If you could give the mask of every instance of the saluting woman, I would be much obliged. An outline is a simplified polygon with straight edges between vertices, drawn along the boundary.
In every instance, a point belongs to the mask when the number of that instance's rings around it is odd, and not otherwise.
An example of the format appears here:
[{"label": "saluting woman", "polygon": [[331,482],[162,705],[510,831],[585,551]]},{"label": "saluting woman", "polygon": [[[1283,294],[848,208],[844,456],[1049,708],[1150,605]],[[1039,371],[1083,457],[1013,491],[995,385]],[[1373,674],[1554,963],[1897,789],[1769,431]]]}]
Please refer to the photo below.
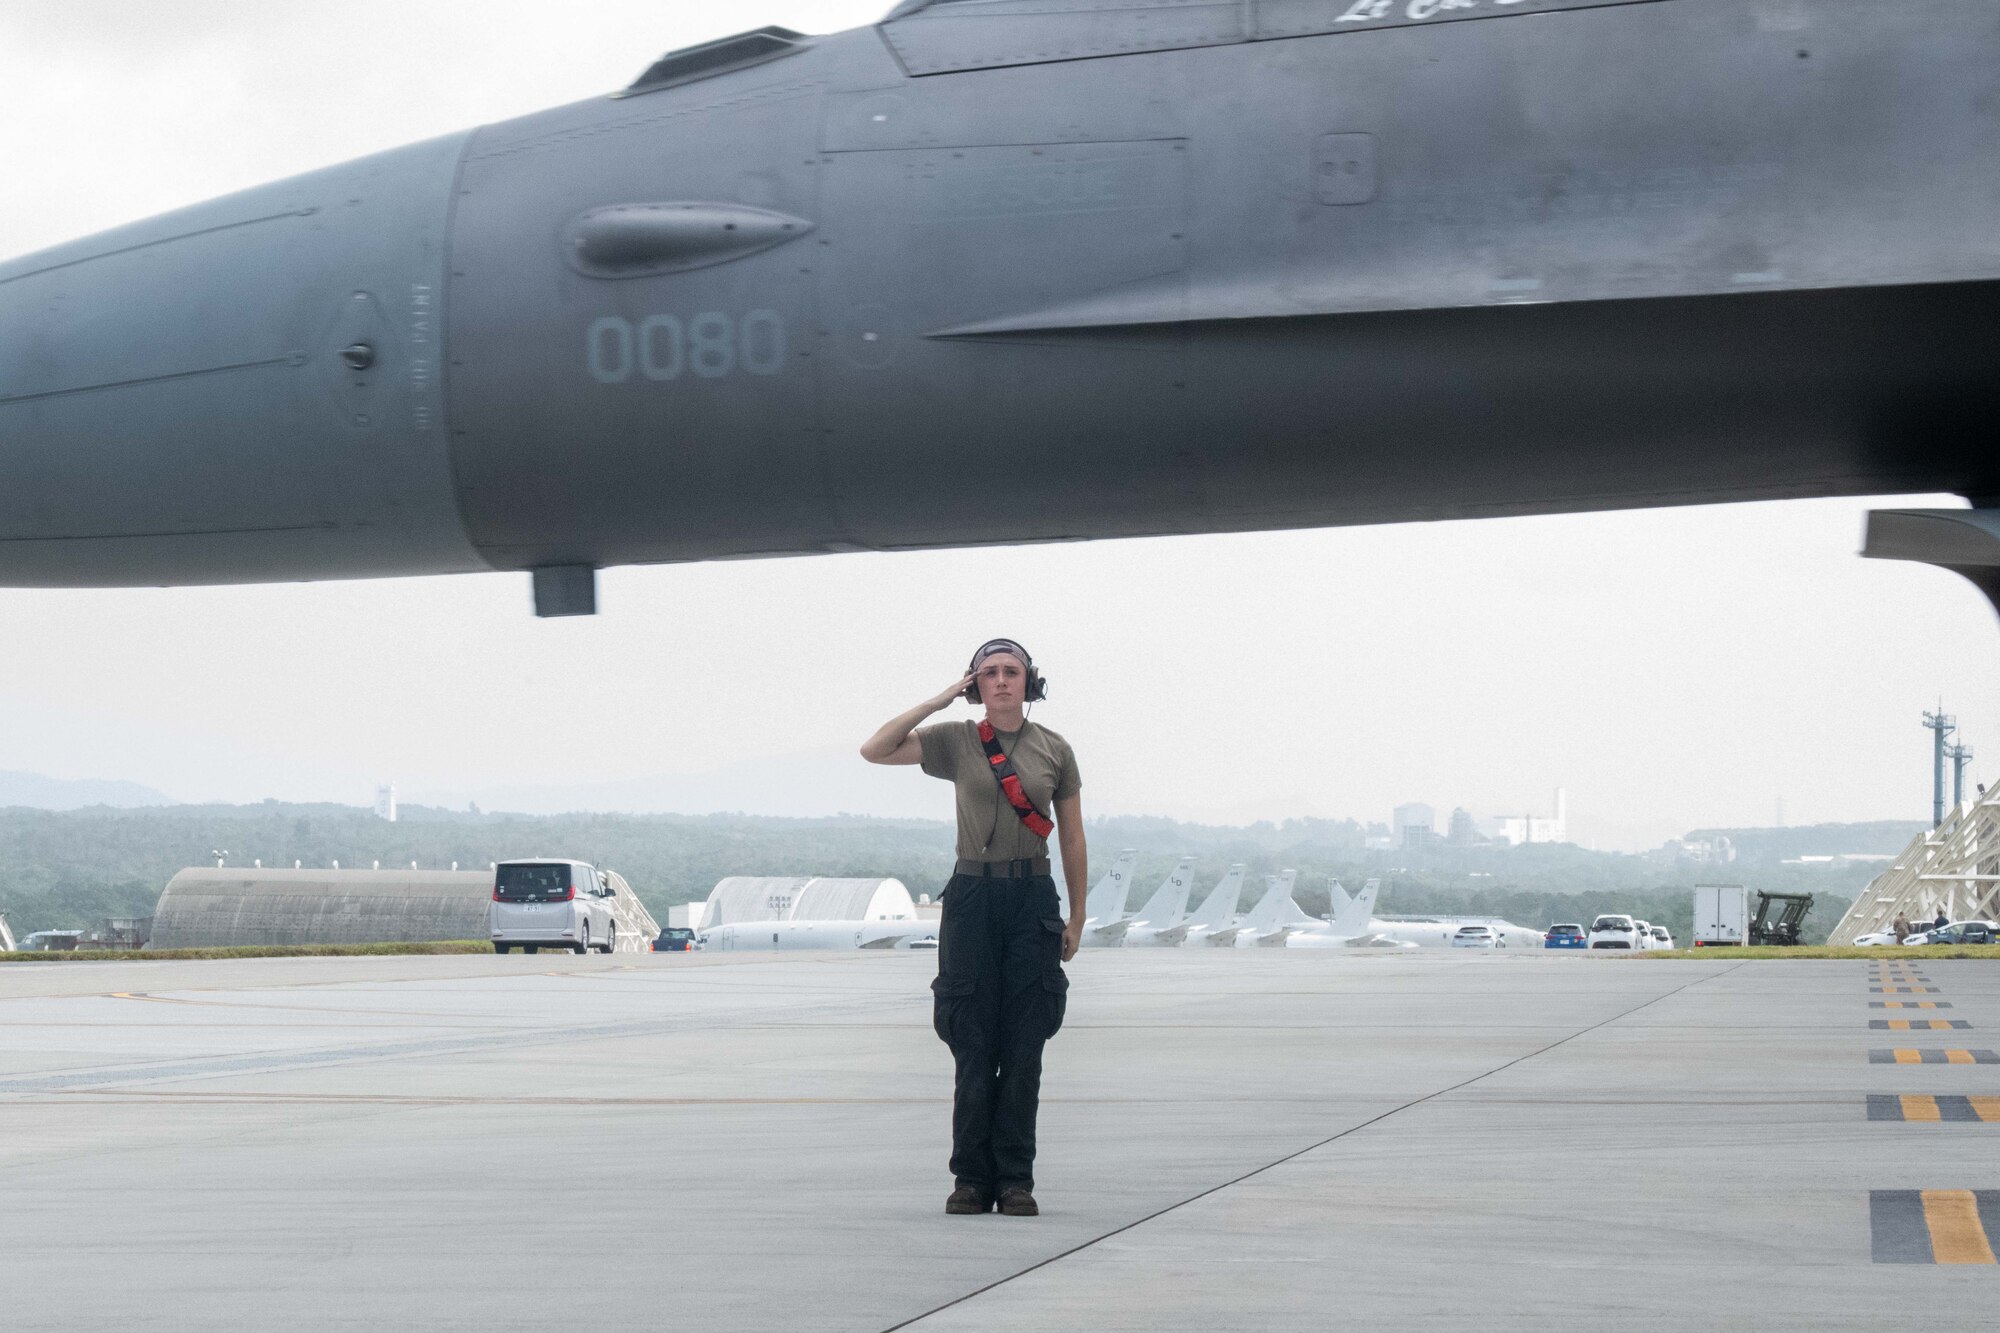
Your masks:
[{"label": "saluting woman", "polygon": [[[873,764],[921,765],[925,773],[954,784],[958,861],[944,892],[933,1023],[956,1063],[950,1168],[956,1183],[946,1202],[946,1213],[1038,1216],[1033,1174],[1043,1044],[1063,1023],[1068,982],[1060,965],[1074,957],[1081,940],[1088,873],[1077,761],[1062,736],[1025,718],[1025,707],[1046,696],[1046,685],[1022,645],[998,638],[982,645],[956,685],[887,722],[860,749]],[[1069,900],[1068,924],[1062,921],[1046,843],[1053,832],[1059,843]],[[985,709],[983,719],[917,725],[962,698]]]}]

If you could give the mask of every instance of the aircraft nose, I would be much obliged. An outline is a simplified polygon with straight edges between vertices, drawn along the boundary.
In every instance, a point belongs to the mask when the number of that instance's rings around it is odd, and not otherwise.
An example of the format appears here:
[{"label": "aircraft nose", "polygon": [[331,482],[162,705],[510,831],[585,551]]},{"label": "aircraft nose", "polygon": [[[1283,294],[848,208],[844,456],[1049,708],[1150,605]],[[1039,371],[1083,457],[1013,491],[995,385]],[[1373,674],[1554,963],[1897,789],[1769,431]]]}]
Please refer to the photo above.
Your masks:
[{"label": "aircraft nose", "polygon": [[264,579],[413,572],[437,556],[450,568],[483,569],[464,537],[451,489],[440,378],[444,234],[458,140],[437,141],[260,188],[0,265],[0,583],[71,584],[130,582],[133,565],[147,566],[161,583],[240,579],[248,568]]}]

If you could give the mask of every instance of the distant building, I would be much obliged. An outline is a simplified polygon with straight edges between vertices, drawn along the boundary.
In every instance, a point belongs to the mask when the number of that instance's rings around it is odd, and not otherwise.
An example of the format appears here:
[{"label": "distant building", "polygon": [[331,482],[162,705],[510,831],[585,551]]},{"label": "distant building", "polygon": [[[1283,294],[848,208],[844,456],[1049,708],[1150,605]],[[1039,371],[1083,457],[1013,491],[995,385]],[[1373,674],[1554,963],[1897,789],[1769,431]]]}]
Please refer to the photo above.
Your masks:
[{"label": "distant building", "polygon": [[1453,809],[1448,826],[1447,839],[1450,843],[1461,846],[1474,845],[1484,841],[1472,815],[1462,807]]},{"label": "distant building", "polygon": [[388,822],[397,822],[396,791],[394,785],[384,785],[377,788],[375,807],[375,815]]},{"label": "distant building", "polygon": [[891,878],[775,877],[726,877],[714,886],[701,912],[694,915],[695,929],[704,930],[747,922],[857,922],[912,921],[918,918],[917,905],[901,881]]},{"label": "distant building", "polygon": [[1399,839],[1391,830],[1389,826],[1381,823],[1371,823],[1366,826],[1363,837],[1363,846],[1365,850],[1392,850],[1399,846]]},{"label": "distant building", "polygon": [[1394,846],[1401,848],[1422,846],[1436,836],[1436,813],[1433,807],[1420,801],[1397,806],[1393,813],[1393,830]]},{"label": "distant building", "polygon": [[1557,788],[1554,795],[1555,811],[1553,817],[1546,818],[1530,814],[1502,817],[1499,821],[1498,837],[1510,845],[1521,845],[1527,843],[1568,843],[1566,812],[1566,788]]},{"label": "distant building", "polygon": [[487,916],[494,883],[492,872],[312,870],[222,868],[204,866],[182,870],[171,879],[155,910],[149,947],[156,949],[238,945],[296,945],[486,939],[490,935]]},{"label": "distant building", "polygon": [[1657,859],[1686,864],[1718,865],[1733,863],[1737,857],[1736,849],[1728,837],[1719,834],[1701,838],[1668,840],[1656,855]]}]

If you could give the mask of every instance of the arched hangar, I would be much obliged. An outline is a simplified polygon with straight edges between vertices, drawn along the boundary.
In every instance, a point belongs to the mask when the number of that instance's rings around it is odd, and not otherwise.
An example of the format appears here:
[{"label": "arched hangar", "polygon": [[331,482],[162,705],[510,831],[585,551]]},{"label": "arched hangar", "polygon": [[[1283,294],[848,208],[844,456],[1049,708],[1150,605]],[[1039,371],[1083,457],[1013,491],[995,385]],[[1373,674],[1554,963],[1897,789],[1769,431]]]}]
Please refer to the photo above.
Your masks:
[{"label": "arched hangar", "polygon": [[164,890],[156,908],[150,947],[156,949],[250,945],[308,945],[486,939],[493,878],[491,871],[339,870],[194,867],[178,871]]},{"label": "arched hangar", "polygon": [[698,920],[697,930],[758,921],[845,921],[860,922],[916,920],[917,908],[905,884],[894,878],[783,877],[743,877],[722,878],[714,887]]}]

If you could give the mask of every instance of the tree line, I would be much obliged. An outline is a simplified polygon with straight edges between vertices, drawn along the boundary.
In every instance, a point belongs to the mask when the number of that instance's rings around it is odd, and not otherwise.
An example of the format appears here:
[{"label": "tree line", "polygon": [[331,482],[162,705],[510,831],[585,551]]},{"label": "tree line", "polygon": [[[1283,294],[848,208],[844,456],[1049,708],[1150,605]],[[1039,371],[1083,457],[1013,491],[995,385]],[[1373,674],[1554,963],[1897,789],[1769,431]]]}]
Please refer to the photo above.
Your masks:
[{"label": "tree line", "polygon": [[[149,915],[170,877],[184,867],[213,863],[216,851],[231,865],[393,867],[484,869],[492,861],[537,856],[572,856],[624,874],[658,919],[676,904],[704,899],[718,880],[731,875],[896,877],[915,894],[939,895],[953,870],[952,828],[945,822],[862,818],[787,819],[744,815],[645,815],[590,813],[544,816],[406,807],[394,824],[356,807],[267,803],[247,806],[184,806],[66,811],[0,808],[0,908],[19,935],[38,929],[85,929],[104,917]],[[1183,856],[1193,858],[1197,902],[1234,862],[1246,865],[1245,907],[1261,896],[1266,876],[1293,868],[1301,907],[1325,915],[1334,879],[1353,892],[1371,877],[1383,881],[1379,912],[1496,915],[1533,928],[1619,910],[1665,925],[1683,942],[1691,924],[1692,884],[1714,881],[1818,894],[1807,931],[1821,939],[1868,878],[1866,868],[1810,869],[1768,863],[1704,868],[1563,845],[1458,847],[1443,843],[1393,851],[1366,851],[1352,821],[1307,820],[1215,827],[1156,818],[1110,817],[1089,824],[1093,876],[1101,876],[1121,847],[1140,852],[1128,907],[1138,907]],[[1811,845],[1858,850],[1833,830]]]}]

